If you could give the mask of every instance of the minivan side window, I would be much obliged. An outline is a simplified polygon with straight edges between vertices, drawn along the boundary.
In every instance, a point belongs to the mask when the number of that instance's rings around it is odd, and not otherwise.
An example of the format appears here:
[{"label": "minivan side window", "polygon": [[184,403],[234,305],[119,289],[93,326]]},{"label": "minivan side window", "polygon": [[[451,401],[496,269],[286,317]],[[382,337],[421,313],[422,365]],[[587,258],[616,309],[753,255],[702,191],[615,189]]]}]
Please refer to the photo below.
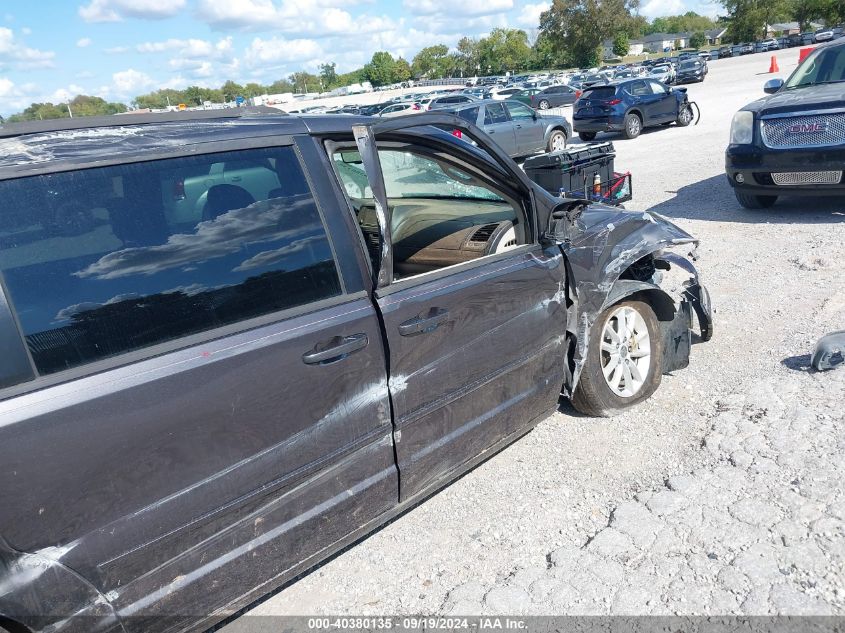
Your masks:
[{"label": "minivan side window", "polygon": [[[0,225],[0,270],[38,373],[48,374],[341,294],[341,284],[323,223],[293,147],[277,148],[203,155],[35,176],[0,182],[0,196],[5,206]],[[238,181],[227,182],[222,171],[211,166],[237,167]]]}]

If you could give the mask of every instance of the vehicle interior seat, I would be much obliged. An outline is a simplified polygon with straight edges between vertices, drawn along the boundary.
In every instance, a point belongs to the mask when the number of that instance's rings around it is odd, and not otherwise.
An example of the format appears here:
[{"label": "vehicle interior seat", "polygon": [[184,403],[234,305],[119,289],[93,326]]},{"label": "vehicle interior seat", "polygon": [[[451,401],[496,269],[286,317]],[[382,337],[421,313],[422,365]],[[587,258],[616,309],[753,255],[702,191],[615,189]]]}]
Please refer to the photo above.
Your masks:
[{"label": "vehicle interior seat", "polygon": [[207,200],[203,210],[203,221],[212,220],[223,214],[236,209],[244,208],[256,202],[255,198],[246,190],[238,186],[225,184],[211,186],[207,193]]}]

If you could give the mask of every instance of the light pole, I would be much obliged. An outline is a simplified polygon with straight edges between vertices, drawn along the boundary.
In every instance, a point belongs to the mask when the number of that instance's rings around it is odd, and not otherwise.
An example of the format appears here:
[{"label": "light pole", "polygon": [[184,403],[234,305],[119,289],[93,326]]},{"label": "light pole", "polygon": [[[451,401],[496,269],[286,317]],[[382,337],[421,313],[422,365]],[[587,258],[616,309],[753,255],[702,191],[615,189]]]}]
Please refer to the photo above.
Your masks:
[{"label": "light pole", "polygon": [[69,115],[70,118],[73,118],[72,110],[71,109],[69,101],[66,105]]}]

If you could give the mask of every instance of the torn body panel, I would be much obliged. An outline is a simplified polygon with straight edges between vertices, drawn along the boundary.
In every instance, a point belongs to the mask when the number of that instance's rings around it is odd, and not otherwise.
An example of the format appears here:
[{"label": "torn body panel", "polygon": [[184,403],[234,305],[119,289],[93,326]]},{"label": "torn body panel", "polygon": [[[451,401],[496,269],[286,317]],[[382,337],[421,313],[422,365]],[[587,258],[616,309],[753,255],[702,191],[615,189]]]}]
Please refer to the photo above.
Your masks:
[{"label": "torn body panel", "polygon": [[670,221],[654,213],[626,211],[615,207],[595,204],[584,207],[567,229],[567,238],[560,244],[572,271],[575,293],[569,324],[576,324],[572,380],[564,389],[565,395],[571,395],[577,384],[587,352],[590,328],[605,309],[627,298],[641,298],[653,306],[661,324],[666,352],[663,369],[665,373],[687,366],[691,341],[689,329],[694,311],[701,325],[701,338],[708,341],[712,334],[712,313],[708,294],[693,263],[697,240]]}]

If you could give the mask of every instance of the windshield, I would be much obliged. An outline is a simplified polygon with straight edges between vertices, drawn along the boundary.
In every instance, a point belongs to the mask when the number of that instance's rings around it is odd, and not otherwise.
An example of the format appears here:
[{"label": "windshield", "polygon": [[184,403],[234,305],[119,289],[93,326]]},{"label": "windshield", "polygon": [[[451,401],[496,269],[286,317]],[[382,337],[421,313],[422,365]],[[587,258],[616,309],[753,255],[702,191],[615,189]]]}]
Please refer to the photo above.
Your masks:
[{"label": "windshield", "polygon": [[651,72],[651,74],[660,74],[668,72],[668,66],[658,66],[654,68],[653,68]]},{"label": "windshield", "polygon": [[681,63],[681,68],[684,69],[696,69],[700,67],[701,66],[700,62],[692,61],[685,61]]},{"label": "windshield", "polygon": [[845,81],[845,46],[819,48],[812,54],[794,71],[785,84],[786,89],[793,89],[808,86],[829,83],[836,83]]}]

